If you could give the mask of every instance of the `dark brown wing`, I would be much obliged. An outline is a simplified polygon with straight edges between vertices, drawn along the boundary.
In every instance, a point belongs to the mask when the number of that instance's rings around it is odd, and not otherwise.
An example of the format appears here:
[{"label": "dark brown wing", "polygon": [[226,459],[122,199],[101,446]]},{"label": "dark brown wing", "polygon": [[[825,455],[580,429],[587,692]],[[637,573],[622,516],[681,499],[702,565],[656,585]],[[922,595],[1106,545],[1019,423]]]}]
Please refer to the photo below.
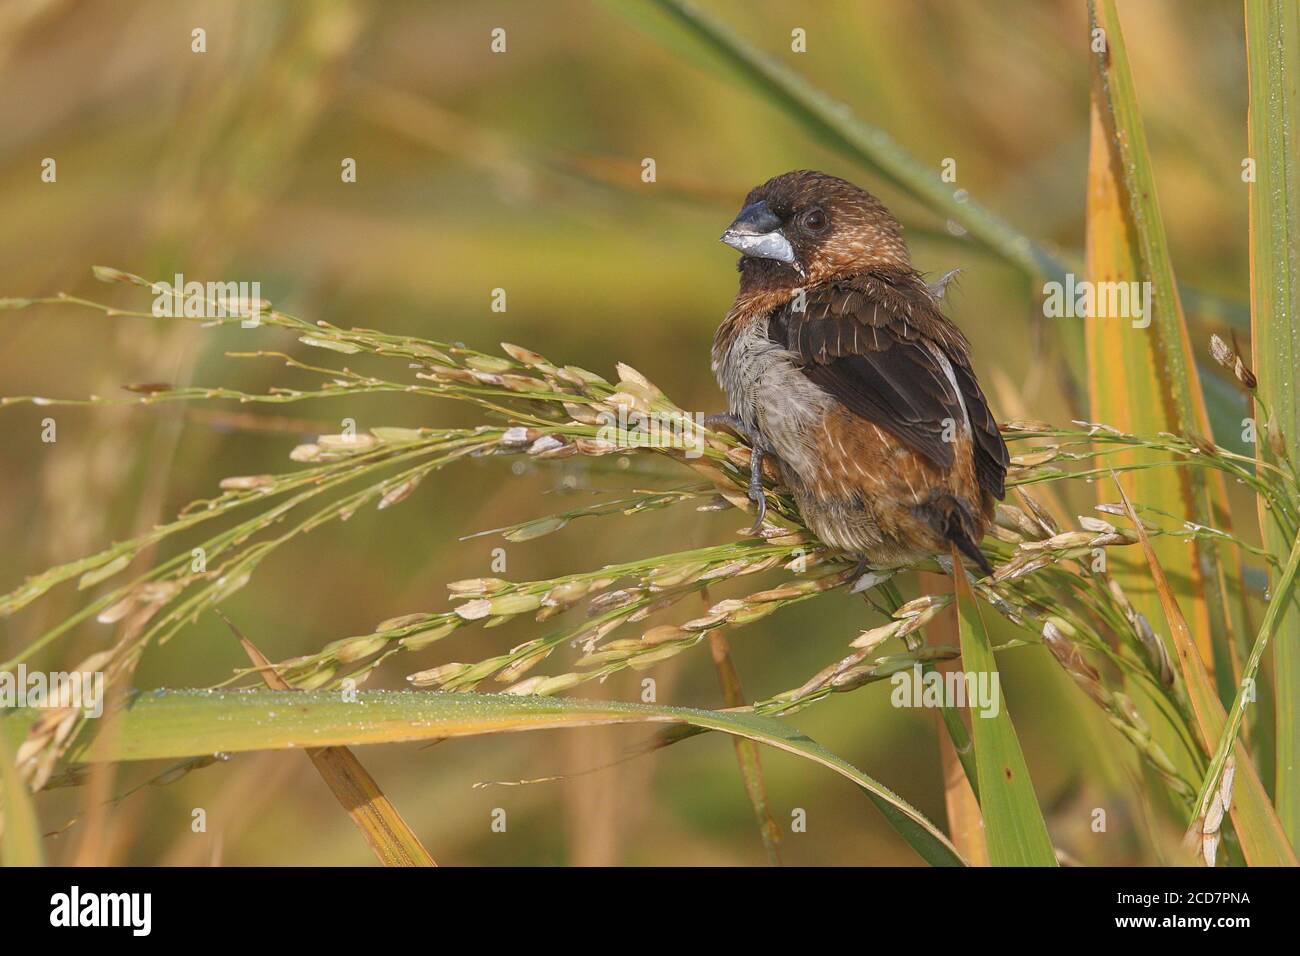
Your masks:
[{"label": "dark brown wing", "polygon": [[900,271],[873,273],[805,292],[802,312],[798,300],[774,311],[769,321],[769,338],[802,357],[804,374],[854,413],[883,428],[940,468],[953,467],[954,445],[942,440],[946,419],[961,422],[963,403],[971,423],[979,487],[1001,500],[1009,457],[995,420],[969,365],[969,346],[961,332],[944,317],[918,274]]}]

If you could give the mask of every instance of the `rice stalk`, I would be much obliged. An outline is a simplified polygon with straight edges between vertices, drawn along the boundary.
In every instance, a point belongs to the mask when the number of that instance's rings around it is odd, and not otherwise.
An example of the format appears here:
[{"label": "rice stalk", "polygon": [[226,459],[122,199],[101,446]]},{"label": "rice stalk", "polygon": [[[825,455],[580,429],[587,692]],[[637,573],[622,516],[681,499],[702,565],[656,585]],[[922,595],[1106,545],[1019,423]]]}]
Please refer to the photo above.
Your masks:
[{"label": "rice stalk", "polygon": [[[615,453],[690,471],[695,480],[666,490],[645,489],[485,532],[520,542],[562,532],[575,520],[694,504],[700,510],[753,507],[745,496],[749,450],[728,435],[709,432],[634,368],[619,366],[613,380],[509,344],[498,356],[431,340],[309,323],[264,304],[258,313],[265,334],[294,333],[301,344],[338,356],[365,353],[402,363],[404,371],[381,376],[304,360],[272,349],[232,353],[232,360],[278,360],[294,373],[322,378],[315,387],[276,387],[264,394],[196,387],[136,389],[129,402],[206,401],[271,404],[398,391],[471,403],[491,422],[465,429],[373,427],[367,434],[320,436],[289,451],[296,468],[277,474],[227,476],[213,497],[189,504],[173,521],[86,558],[35,575],[0,599],[0,615],[10,615],[74,579],[96,597],[17,652],[12,666],[91,619],[130,622],[119,644],[105,651],[111,673],[124,676],[150,643],[167,641],[250,582],[266,557],[326,522],[343,520],[363,507],[394,508],[429,474],[468,457],[604,458]],[[463,627],[496,627],[525,617],[562,626],[487,658],[437,663],[409,673],[412,686],[464,693],[495,686],[514,696],[550,697],[628,669],[644,669],[794,605],[834,591],[859,592],[884,618],[856,636],[842,657],[791,690],[744,706],[759,715],[791,715],[828,697],[957,657],[957,648],[924,644],[925,626],[952,601],[950,592],[901,601],[893,579],[910,568],[875,568],[858,577],[854,559],[825,549],[802,525],[792,501],[779,489],[769,490],[769,522],[759,537],[646,557],[535,581],[474,578],[449,583],[450,607],[389,617],[369,633],[335,638],[316,652],[275,665],[286,683],[302,691],[362,682],[395,654],[423,654]],[[979,598],[1020,629],[1021,637],[998,644],[997,653],[1041,645],[1189,813],[1206,766],[1186,694],[1150,625],[1109,572],[1094,570],[1095,555],[1139,544],[1141,533],[1106,520],[1123,509],[1103,504],[1072,528],[1060,526],[1026,491],[1036,484],[1094,480],[1120,470],[1208,469],[1245,484],[1271,503],[1280,525],[1294,527],[1300,507],[1294,476],[1287,467],[1262,465],[1196,437],[1128,433],[1100,423],[1076,422],[1064,428],[1020,420],[1003,426],[1016,455],[1008,479],[1020,503],[1001,505],[985,547],[998,573],[974,586]],[[1237,536],[1145,508],[1139,519],[1147,537],[1239,544]],[[47,781],[76,725],[29,749],[28,773]],[[1182,751],[1171,756],[1129,699],[1136,686],[1156,700],[1156,715]],[[683,599],[724,587],[736,592],[698,613],[679,612],[676,622],[644,626],[650,617],[680,609]],[[656,443],[626,424],[627,412],[658,413],[676,429]],[[59,296],[36,300],[5,300],[8,308],[44,303],[152,318],[85,299]],[[151,567],[129,570],[145,548],[177,548]],[[99,269],[99,278],[152,290],[150,282],[115,270]],[[951,559],[941,555],[916,566],[950,575]],[[1112,469],[1110,459],[1136,449],[1147,457]],[[540,665],[563,657],[574,648],[570,665],[539,674]],[[60,400],[28,395],[5,401],[50,404]],[[208,567],[195,570],[192,548],[202,548]],[[238,670],[230,681],[256,678],[256,670]],[[1249,553],[1269,563],[1270,553],[1255,547]],[[86,405],[122,401],[91,396]]]}]

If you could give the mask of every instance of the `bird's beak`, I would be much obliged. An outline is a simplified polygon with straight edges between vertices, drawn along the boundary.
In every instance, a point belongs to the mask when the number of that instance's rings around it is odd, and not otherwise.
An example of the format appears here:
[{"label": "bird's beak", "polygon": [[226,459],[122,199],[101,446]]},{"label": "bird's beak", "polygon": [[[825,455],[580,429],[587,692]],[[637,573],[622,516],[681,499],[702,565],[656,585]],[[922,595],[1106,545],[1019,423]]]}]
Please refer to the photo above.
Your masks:
[{"label": "bird's beak", "polygon": [[770,209],[765,201],[760,201],[744,207],[734,221],[721,236],[721,241],[748,256],[770,259],[785,263],[794,263],[795,255],[792,246],[780,229],[781,221]]}]

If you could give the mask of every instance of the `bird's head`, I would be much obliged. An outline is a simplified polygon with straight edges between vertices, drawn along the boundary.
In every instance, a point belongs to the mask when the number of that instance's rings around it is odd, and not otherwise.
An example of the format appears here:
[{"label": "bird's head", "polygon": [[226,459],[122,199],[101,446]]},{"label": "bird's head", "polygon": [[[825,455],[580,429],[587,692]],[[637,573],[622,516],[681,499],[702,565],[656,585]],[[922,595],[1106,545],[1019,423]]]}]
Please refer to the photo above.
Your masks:
[{"label": "bird's head", "polygon": [[845,180],[812,170],[799,170],[777,176],[751,191],[738,215],[721,237],[721,241],[741,252],[742,285],[797,288],[883,266],[910,267],[910,260],[899,223],[877,198]]}]

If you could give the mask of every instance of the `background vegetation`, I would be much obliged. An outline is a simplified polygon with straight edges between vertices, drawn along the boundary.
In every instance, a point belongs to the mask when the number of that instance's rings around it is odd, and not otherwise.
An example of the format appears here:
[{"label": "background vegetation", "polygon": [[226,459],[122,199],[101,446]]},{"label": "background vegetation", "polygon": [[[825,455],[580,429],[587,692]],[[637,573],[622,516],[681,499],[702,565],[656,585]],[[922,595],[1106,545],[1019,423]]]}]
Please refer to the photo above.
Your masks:
[{"label": "background vegetation", "polygon": [[[790,167],[820,167],[877,191],[906,223],[915,262],[928,273],[965,269],[948,307],[973,341],[977,367],[1000,416],[1064,423],[1093,414],[1081,321],[1043,319],[1040,274],[1100,254],[1085,234],[1093,67],[1087,8],[1074,2],[822,4],[708,3],[716,19],[887,134],[916,164],[869,139],[856,145],[763,77],[743,78],[706,32],[651,4],[305,4],[35,5],[10,14],[0,38],[0,159],[4,295],[130,296],[92,283],[87,264],[105,262],[148,277],[260,279],[265,298],[296,315],[494,350],[503,339],[606,374],[626,360],[688,410],[721,407],[708,365],[708,341],[734,290],[733,256],[714,241],[750,186]],[[613,762],[647,730],[602,728],[363,748],[360,757],[440,863],[759,863],[765,858],[729,741],[711,734],[592,773],[527,786],[474,789],[475,782],[565,775]],[[230,476],[284,471],[291,447],[352,417],[360,428],[475,423],[467,409],[438,399],[379,394],[275,407],[211,404],[57,409],[58,442],[39,442],[45,408],[15,405],[0,417],[0,535],[0,587],[149,528]],[[643,457],[466,460],[429,478],[395,512],[364,510],[273,555],[223,610],[273,660],[302,655],[406,611],[446,609],[445,581],[489,575],[496,540],[465,535],[591,504],[600,488],[670,487],[681,479]],[[1126,4],[1127,53],[1193,353],[1204,360],[1210,330],[1249,336],[1246,38],[1239,4]],[[366,863],[374,858],[309,764],[294,754],[238,755],[101,809],[94,788],[52,791],[38,802],[50,860],[116,863]],[[1118,756],[1115,733],[1041,647],[1000,653],[1004,687],[1052,841],[1070,859],[1091,864],[1164,863],[1179,837],[1142,772]],[[46,308],[3,314],[2,395],[123,395],[123,384],[217,385],[257,393],[287,381],[280,363],[228,360],[225,351],[288,347],[310,362],[320,355],[286,340]],[[903,796],[932,820],[945,821],[940,725],[932,711],[892,709],[880,685],[833,697],[793,718],[799,729]],[[851,784],[792,756],[763,752],[769,800],[787,863],[913,863],[918,858]],[[732,539],[744,517],[683,508],[579,522],[548,538],[505,544],[508,579],[533,580]],[[731,646],[748,698],[762,699],[802,683],[879,619],[858,599],[840,593],[788,607],[735,633]],[[248,660],[221,620],[208,615],[140,660],[137,687],[211,686]],[[717,673],[701,647],[655,668],[660,704],[721,707]],[[1246,454],[1239,423],[1248,410],[1228,371],[1206,364],[1201,375],[1215,441]],[[419,664],[482,659],[537,635],[528,621],[452,634]],[[0,623],[0,656],[7,658],[80,605],[66,590]],[[51,668],[80,661],[109,640],[108,625],[85,624],[39,662]],[[1223,490],[1242,537],[1258,541],[1250,489],[1230,481]],[[641,675],[623,672],[574,693],[635,701]],[[957,161],[947,208],[913,186],[948,159]],[[1087,514],[1097,493],[1085,484],[1061,490],[1060,514]],[[410,656],[379,665],[367,687],[404,687]],[[128,766],[107,787],[120,794],[159,769]],[[1092,379],[1123,351],[1090,342]],[[507,28],[508,52],[489,52],[491,28]],[[58,159],[58,183],[40,182],[44,157]],[[207,29],[207,54],[190,52],[193,27]],[[342,158],[357,159],[358,182],[340,182]],[[190,832],[192,808],[207,809],[208,832]],[[807,30],[808,53],[789,51],[793,28]],[[508,312],[490,311],[492,289],[507,290]],[[789,833],[794,809],[807,811],[807,833]],[[489,829],[496,807],[508,811],[506,834]],[[641,181],[643,158],[655,158],[657,182]],[[1106,833],[1090,829],[1096,807],[1107,808]],[[1271,791],[1274,767],[1262,756],[1260,774]],[[1014,633],[984,611],[997,637]]]}]

